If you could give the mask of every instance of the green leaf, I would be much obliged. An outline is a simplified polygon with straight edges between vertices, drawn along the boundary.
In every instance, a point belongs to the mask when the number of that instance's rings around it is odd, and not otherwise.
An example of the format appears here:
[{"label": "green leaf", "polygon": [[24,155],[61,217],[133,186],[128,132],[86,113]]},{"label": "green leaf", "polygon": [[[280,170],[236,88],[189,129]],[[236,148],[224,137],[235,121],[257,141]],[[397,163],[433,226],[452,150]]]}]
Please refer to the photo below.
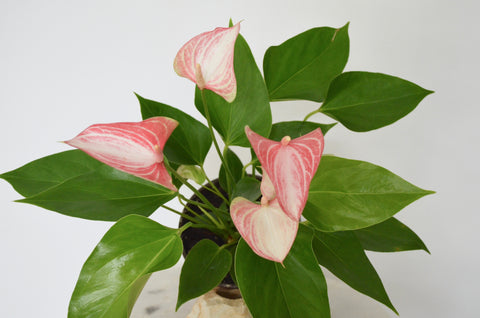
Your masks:
[{"label": "green leaf", "polygon": [[331,156],[323,156],[316,174],[311,183],[308,200],[302,215],[311,222],[317,229],[328,232],[332,231],[353,230],[370,226],[384,221],[412,202],[424,196],[433,192],[420,189],[385,169],[367,162],[352,160]]},{"label": "green leaf", "polygon": [[273,46],[268,49],[265,54],[263,66],[266,83],[271,101],[295,99],[302,99],[320,102],[324,100],[330,83],[344,68],[348,60],[349,50],[348,24],[339,29],[326,27],[310,29],[290,39],[278,46]]},{"label": "green leaf", "polygon": [[232,261],[232,255],[226,250],[220,247],[211,240],[205,239],[198,243],[191,249],[186,258],[181,272],[179,290],[176,308],[178,308],[187,301],[200,296],[209,291],[221,283],[222,279],[227,275],[230,269]]},{"label": "green leaf", "polygon": [[219,172],[219,179],[220,185],[223,189],[227,190],[228,194],[231,195],[234,189],[235,184],[241,179],[242,175],[243,164],[236,154],[232,150],[228,149],[224,157],[229,168],[233,175],[233,183],[228,188],[227,175],[224,167],[222,163]]},{"label": "green leaf", "polygon": [[421,239],[409,228],[395,218],[389,218],[387,220],[375,225],[365,228],[353,231],[359,240],[364,249],[379,252],[394,252],[412,250],[423,250],[430,253],[428,249]]},{"label": "green leaf", "polygon": [[120,171],[101,163],[77,150],[74,150],[42,158],[23,167],[9,173],[5,177],[24,193],[35,193],[27,198],[17,201],[35,205],[67,215],[87,219],[97,220],[114,221],[129,214],[138,214],[147,216],[154,212],[158,207],[175,196],[175,192],[160,185],[149,181]]},{"label": "green leaf", "polygon": [[242,295],[253,317],[258,318],[321,318],[330,316],[326,282],[312,249],[312,242],[313,232],[304,225],[300,225],[296,239],[290,252],[283,263],[285,267],[278,263],[264,259],[255,254],[243,240],[239,242],[236,253],[235,266],[237,281]]},{"label": "green leaf", "polygon": [[149,276],[153,272],[169,268],[178,262],[183,250],[181,240],[177,230],[167,228],[147,218],[136,215],[130,215],[120,220],[114,224],[101,240],[85,263],[82,269],[71,299],[69,309],[69,318],[101,317],[106,318],[128,317],[135,301]]},{"label": "green leaf", "polygon": [[391,302],[377,273],[367,257],[360,243],[354,233],[348,231],[328,233],[316,231],[313,242],[313,249],[319,263],[354,289],[384,304],[398,314]]},{"label": "green leaf", "polygon": [[[257,66],[247,43],[243,37],[239,35],[235,43],[234,62],[234,66],[237,83],[237,95],[234,101],[231,103],[226,102],[223,98],[208,90],[204,90],[207,103],[212,122],[212,124],[222,137],[227,146],[236,145],[246,147],[250,146],[245,134],[244,129],[246,125],[259,134],[267,137],[270,131],[272,121],[268,93],[263,78]],[[200,112],[204,114],[204,106],[200,91],[197,86],[195,96],[195,105]]]},{"label": "green leaf", "polygon": [[253,202],[257,201],[261,197],[260,185],[260,181],[255,178],[251,177],[245,177],[239,180],[232,195],[232,199],[236,197],[242,197],[247,199]]},{"label": "green leaf", "polygon": [[303,121],[290,121],[288,122],[283,122],[275,123],[272,127],[269,138],[273,140],[279,141],[285,136],[289,136],[293,139],[305,135],[318,128],[322,130],[323,136],[337,123],[329,124],[323,124],[311,122]]},{"label": "green leaf", "polygon": [[9,182],[18,193],[26,197],[35,195],[50,188],[58,185],[70,179],[96,170],[104,164],[96,160],[79,150],[70,150],[38,159],[27,164],[15,170],[0,175],[0,177]]},{"label": "green leaf", "polygon": [[179,164],[194,165],[202,165],[211,146],[212,142],[211,136],[208,128],[200,122],[189,115],[173,107],[154,101],[146,99],[136,94],[141,106],[141,110],[143,119],[159,116],[168,117],[177,120],[179,124],[169,138],[164,148],[164,153],[169,160]]},{"label": "green leaf", "polygon": [[337,120],[350,130],[361,132],[376,129],[393,123],[411,112],[420,102],[424,97],[434,92],[426,90],[415,84],[400,78],[379,73],[357,72],[348,72],[340,75],[332,82],[328,91],[327,97],[320,109],[321,112]]}]

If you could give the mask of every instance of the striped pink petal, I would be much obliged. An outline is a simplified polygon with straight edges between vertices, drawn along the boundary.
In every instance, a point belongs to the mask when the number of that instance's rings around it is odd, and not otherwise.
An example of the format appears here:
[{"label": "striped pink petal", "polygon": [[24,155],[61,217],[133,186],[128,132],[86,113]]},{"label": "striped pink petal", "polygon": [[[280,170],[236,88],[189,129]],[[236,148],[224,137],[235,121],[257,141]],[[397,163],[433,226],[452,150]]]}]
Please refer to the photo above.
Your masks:
[{"label": "striped pink petal", "polygon": [[264,170],[268,175],[272,182],[280,205],[287,215],[294,220],[299,220],[307,200],[310,184],[319,164],[324,145],[323,135],[320,129],[315,130],[306,135],[292,140],[287,136],[279,142],[267,139],[255,133],[247,126],[245,129],[247,136]]},{"label": "striped pink petal", "polygon": [[108,165],[117,169],[131,174],[160,184],[176,192],[176,188],[172,183],[171,177],[168,173],[163,162],[163,149],[166,142],[169,137],[178,124],[175,120],[165,117],[154,117],[143,121],[131,123],[129,122],[106,124],[96,124],[89,127],[74,138],[64,143],[82,150],[94,158]]},{"label": "striped pink petal", "polygon": [[233,62],[235,41],[239,33],[240,25],[238,22],[235,26],[228,28],[216,28],[215,30],[203,33],[195,37],[189,41],[180,49],[175,58],[174,63],[174,68],[177,74],[181,76],[189,79],[196,83],[200,89],[208,89],[223,97],[227,102],[231,102],[235,99],[237,88]]},{"label": "striped pink petal", "polygon": [[232,202],[230,208],[230,213],[233,221],[237,229],[243,238],[256,254],[266,259],[282,263],[290,250],[295,239],[298,228],[298,222],[291,219],[283,212],[279,205],[277,199],[270,202],[262,201],[261,205],[251,202],[246,199],[241,197],[236,197]]},{"label": "striped pink petal", "polygon": [[273,201],[271,200],[275,199],[276,195],[275,189],[271,180],[266,172],[264,168],[262,168],[263,172],[262,175],[262,179],[260,187],[262,198],[264,198],[268,201]]}]

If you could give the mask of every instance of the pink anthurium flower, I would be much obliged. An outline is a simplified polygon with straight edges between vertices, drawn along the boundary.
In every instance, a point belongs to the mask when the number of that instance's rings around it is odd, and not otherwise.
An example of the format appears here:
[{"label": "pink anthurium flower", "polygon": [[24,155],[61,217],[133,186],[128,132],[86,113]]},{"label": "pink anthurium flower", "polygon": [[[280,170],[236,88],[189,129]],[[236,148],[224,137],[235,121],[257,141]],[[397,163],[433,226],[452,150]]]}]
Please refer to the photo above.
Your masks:
[{"label": "pink anthurium flower", "polygon": [[89,127],[74,138],[64,142],[69,145],[82,150],[94,158],[110,166],[133,175],[158,183],[172,190],[177,191],[176,187],[172,184],[172,180],[166,169],[163,160],[163,149],[166,142],[169,137],[178,124],[178,121],[165,117],[155,117],[139,122],[129,122],[106,124],[96,124]]},{"label": "pink anthurium flower", "polygon": [[276,194],[275,189],[271,180],[265,170],[265,169],[262,168],[263,173],[262,174],[262,179],[260,187],[262,197],[266,198],[269,202],[276,198]]},{"label": "pink anthurium flower", "polygon": [[266,197],[262,197],[262,203],[259,205],[241,197],[236,197],[232,202],[230,208],[230,213],[233,221],[237,229],[243,238],[256,254],[266,259],[282,263],[290,250],[295,239],[298,228],[298,222],[293,220],[286,215],[281,208],[276,199],[269,201]]},{"label": "pink anthurium flower", "polygon": [[196,83],[201,90],[208,89],[223,97],[227,102],[231,102],[235,99],[237,88],[233,62],[235,41],[239,33],[240,25],[238,22],[235,26],[228,28],[220,28],[198,35],[189,41],[180,49],[175,58],[174,63],[174,68],[177,74],[181,76],[189,79]]},{"label": "pink anthurium flower", "polygon": [[279,142],[270,140],[255,133],[247,125],[245,129],[248,138],[264,170],[270,178],[276,193],[280,205],[283,210],[292,220],[299,220],[307,201],[310,184],[319,164],[324,145],[323,134],[319,128],[303,136],[292,140],[290,137],[286,136]]}]

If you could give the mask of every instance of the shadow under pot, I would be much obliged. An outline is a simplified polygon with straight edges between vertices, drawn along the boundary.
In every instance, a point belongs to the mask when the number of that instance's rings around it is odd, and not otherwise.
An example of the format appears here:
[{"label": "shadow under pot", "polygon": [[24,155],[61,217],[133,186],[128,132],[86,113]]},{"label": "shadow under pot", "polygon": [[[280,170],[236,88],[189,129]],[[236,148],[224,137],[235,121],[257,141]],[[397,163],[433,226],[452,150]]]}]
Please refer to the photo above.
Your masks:
[{"label": "shadow under pot", "polygon": [[[181,237],[183,244],[183,255],[185,258],[193,246],[204,239],[208,239],[214,242],[219,246],[226,244],[226,241],[222,238],[209,230],[201,228],[193,228],[191,227],[182,232]],[[242,298],[238,287],[233,280],[230,274],[227,274],[220,284],[214,289],[217,294],[223,297],[231,299],[235,299]],[[213,206],[218,207],[222,206],[223,200],[215,194],[204,187],[209,185],[208,184],[199,189],[199,191]],[[226,198],[229,195],[221,188],[218,179],[217,179],[212,181],[212,182],[221,192]],[[204,213],[196,206],[191,204],[187,204],[187,207],[199,215]],[[181,216],[179,223],[179,228],[186,224],[189,221]],[[202,202],[195,193],[190,199],[192,201]],[[182,212],[187,215],[194,216],[186,207]]]}]

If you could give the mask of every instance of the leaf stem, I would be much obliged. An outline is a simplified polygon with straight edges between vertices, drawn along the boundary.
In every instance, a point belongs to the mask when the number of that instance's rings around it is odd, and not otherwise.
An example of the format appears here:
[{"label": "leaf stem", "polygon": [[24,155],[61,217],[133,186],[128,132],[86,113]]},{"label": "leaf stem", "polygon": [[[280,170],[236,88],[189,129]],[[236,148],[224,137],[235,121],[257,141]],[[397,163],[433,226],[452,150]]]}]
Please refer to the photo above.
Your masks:
[{"label": "leaf stem", "polygon": [[[249,166],[252,166],[259,160],[255,159],[251,161],[245,165],[242,169],[242,178],[246,175],[246,171]],[[254,174],[251,175],[254,176]]]},{"label": "leaf stem", "polygon": [[303,121],[305,122],[306,121],[312,116],[315,115],[315,114],[320,112],[320,109],[317,109],[313,111],[306,115]]},{"label": "leaf stem", "polygon": [[203,187],[206,189],[212,193],[213,193],[219,197],[228,205],[230,204],[229,200],[223,195],[218,187],[211,181],[207,175],[206,171],[204,169],[203,165],[200,165],[200,167],[208,183],[211,187],[205,186]]},{"label": "leaf stem", "polygon": [[165,164],[166,168],[170,172],[179,180],[185,185],[195,194],[206,204],[207,204],[209,208],[213,211],[217,210],[217,208],[213,206],[213,204],[197,189],[192,185],[184,178],[178,174],[175,169],[172,168],[169,164]]},{"label": "leaf stem", "polygon": [[161,207],[180,216],[192,222],[196,222],[195,218],[192,217],[176,210],[172,208],[165,205],[161,205]]},{"label": "leaf stem", "polygon": [[[227,187],[229,190],[231,186],[231,182],[233,181],[233,175],[230,170],[223,155],[221,151],[214,133],[211,121],[210,113],[209,112],[205,94],[204,90],[203,89],[199,91],[201,91],[201,95],[204,108],[205,116],[207,120],[208,126],[211,136],[213,143],[222,163],[227,174]],[[225,146],[227,148],[228,148],[226,144]]]}]

